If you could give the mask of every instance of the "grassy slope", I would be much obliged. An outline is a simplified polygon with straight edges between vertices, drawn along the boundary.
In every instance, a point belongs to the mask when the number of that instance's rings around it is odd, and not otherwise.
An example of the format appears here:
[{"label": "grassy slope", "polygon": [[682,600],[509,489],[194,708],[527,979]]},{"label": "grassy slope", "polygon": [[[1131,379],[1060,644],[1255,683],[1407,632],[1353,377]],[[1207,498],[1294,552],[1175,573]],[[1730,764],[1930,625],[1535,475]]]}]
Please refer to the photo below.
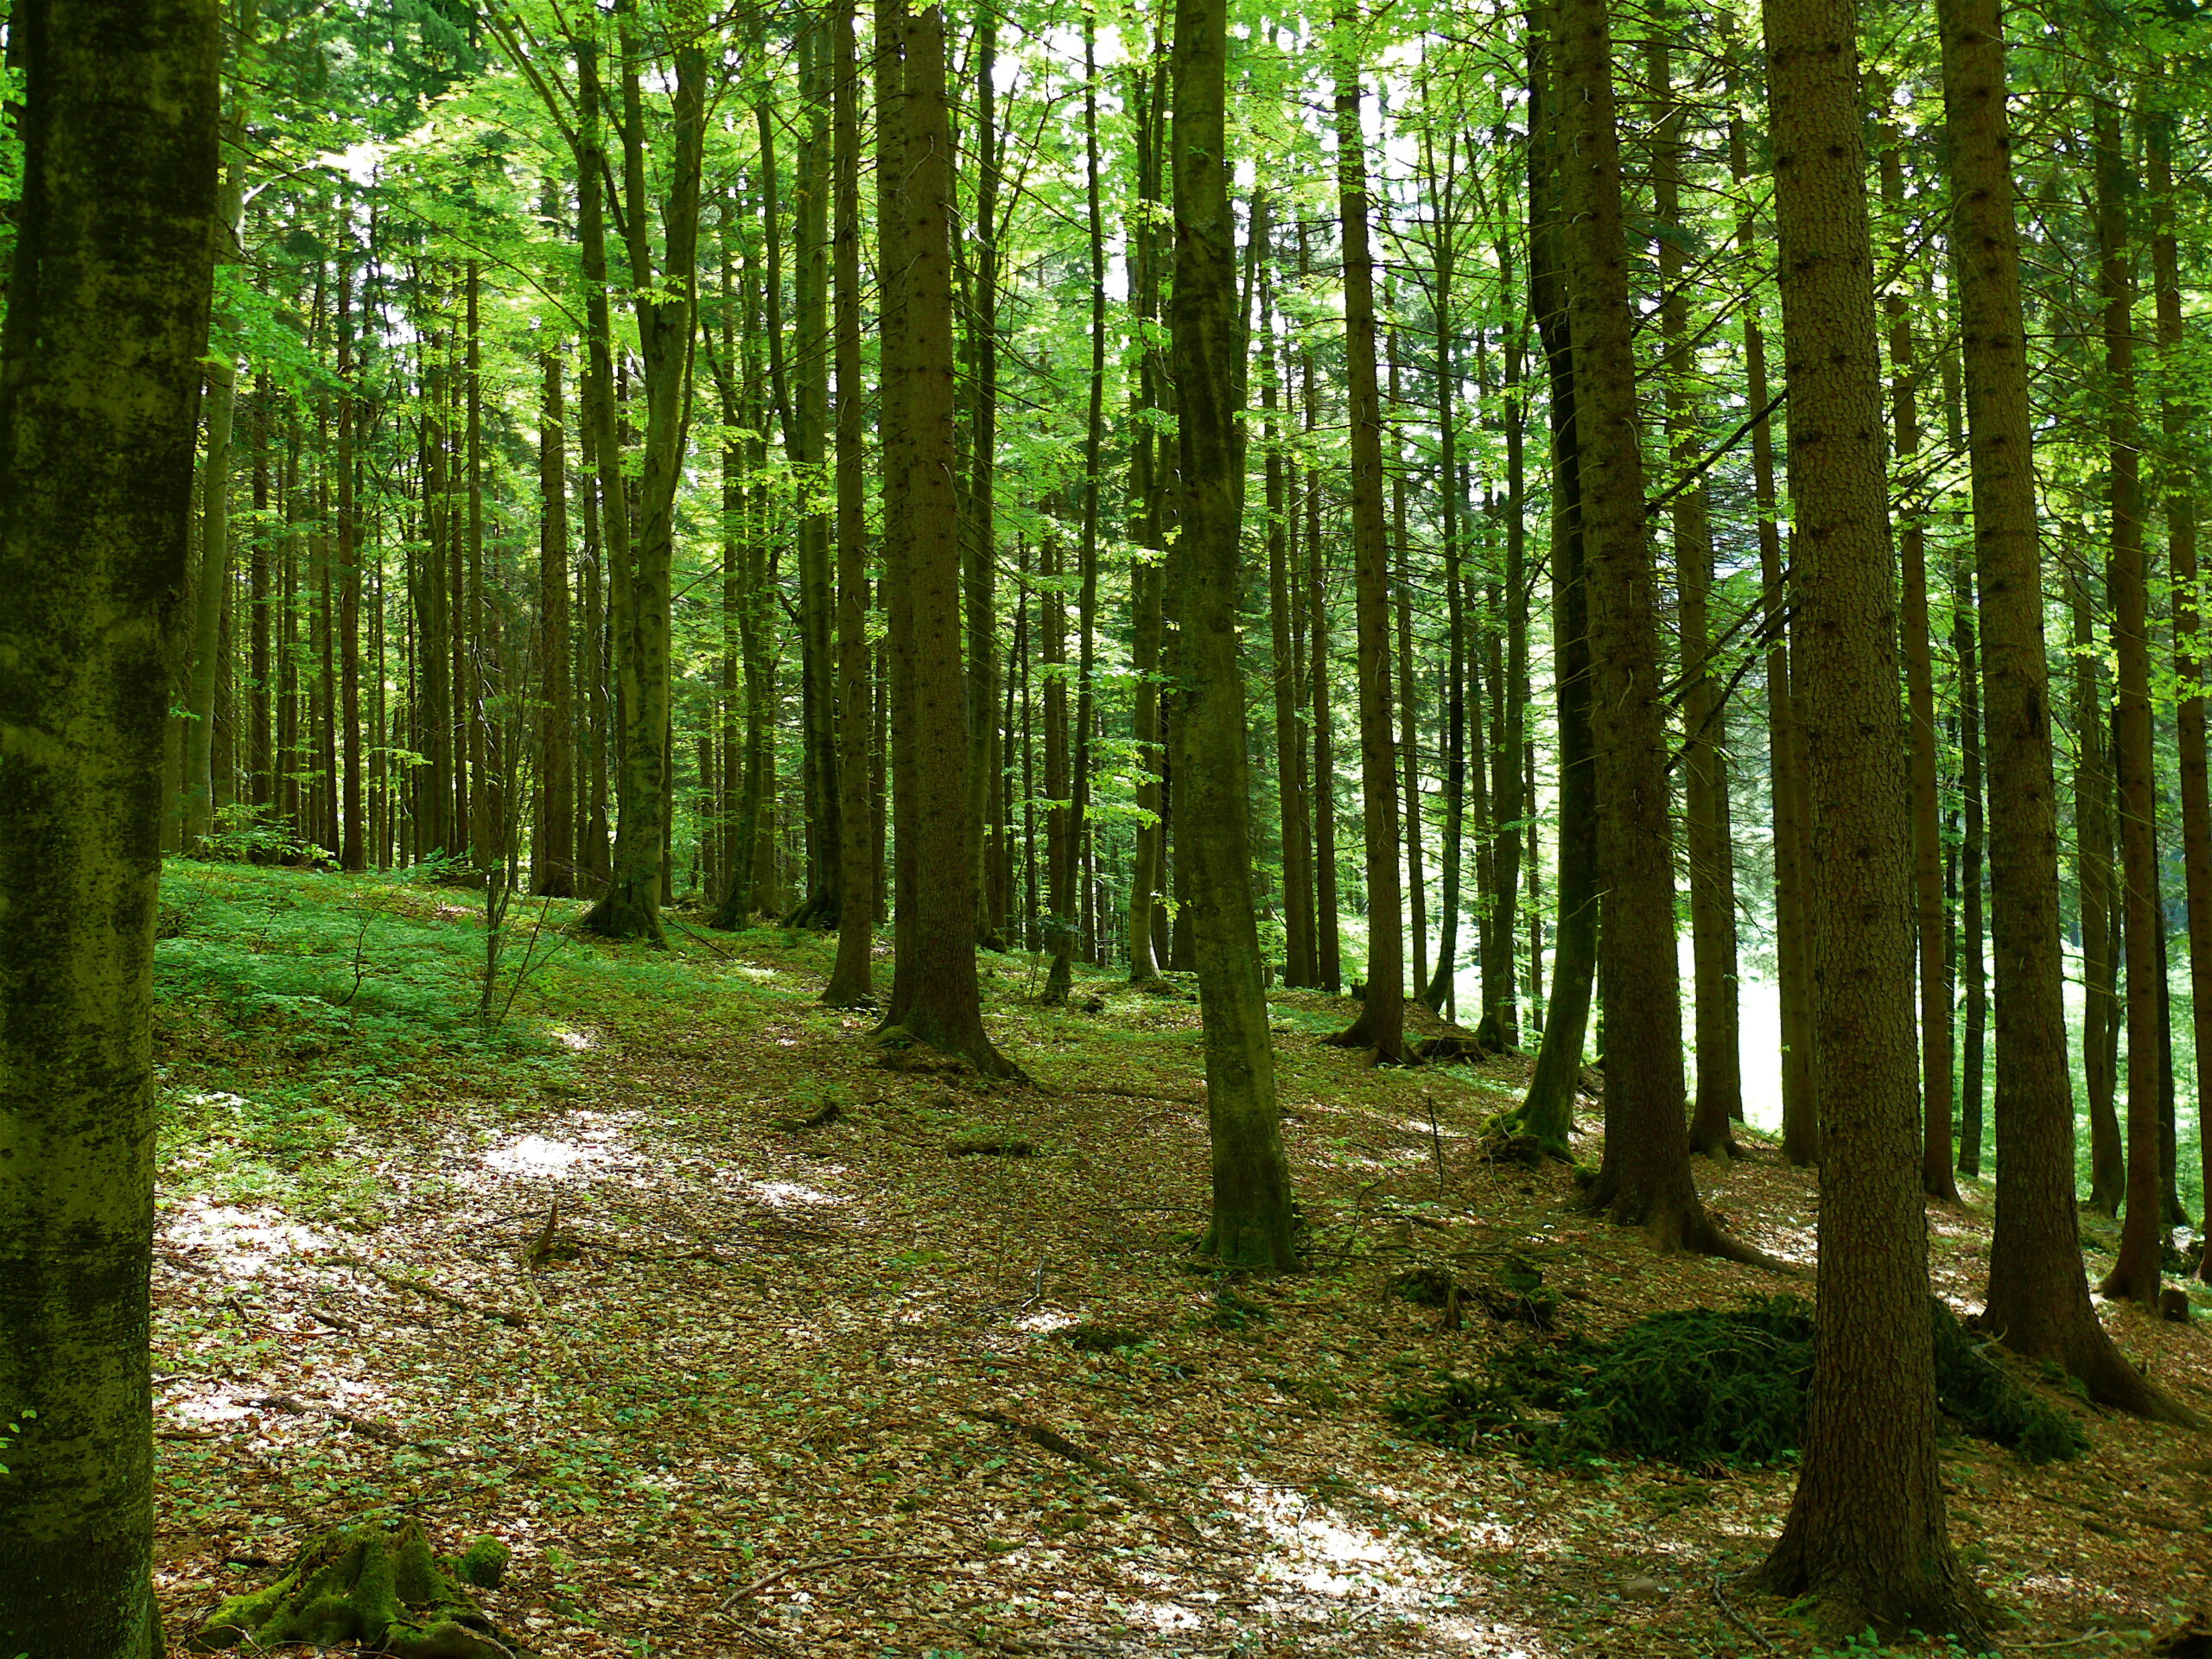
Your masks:
[{"label": "grassy slope", "polygon": [[[1612,1331],[1655,1307],[1729,1300],[1773,1281],[1726,1264],[1664,1259],[1571,1211],[1569,1173],[1487,1166],[1472,1132],[1516,1084],[1515,1069],[1376,1074],[1314,1041],[1346,1008],[1299,994],[1277,1004],[1287,1125],[1319,1270],[1290,1281],[1225,1285],[1187,1261],[1206,1185],[1195,1008],[1095,979],[1101,1014],[1030,1007],[1027,958],[994,958],[992,1024],[1042,1086],[1007,1090],[931,1066],[888,1071],[863,1046],[864,1021],[817,1006],[826,943],[775,932],[679,936],[664,957],[563,939],[555,905],[506,1020],[488,1034],[475,1016],[484,936],[468,895],[388,881],[179,867],[160,962],[166,1169],[155,1340],[162,1439],[162,1592],[175,1629],[330,1522],[406,1504],[445,1546],[492,1530],[517,1551],[497,1611],[552,1655],[1364,1654],[1712,1655],[1755,1650],[1713,1593],[1715,1572],[1750,1563],[1788,1500],[1786,1470],[1721,1477],[1632,1465],[1562,1474],[1405,1441],[1384,1414],[1391,1398],[1511,1338],[1481,1316],[1459,1333],[1386,1291],[1392,1276],[1427,1264],[1476,1281],[1510,1252],[1537,1259],[1582,1329]],[[1959,1541],[2034,1641],[2159,1625],[2204,1585],[2203,1451],[2175,1432],[2097,1419],[2087,1463],[2038,1471],[1969,1441],[1948,1453]],[[1700,1179],[1732,1224],[1776,1253],[1805,1257],[1813,1224],[1808,1184],[1768,1154]],[[2212,1385],[2203,1338],[2112,1312],[2123,1343],[2184,1390]],[[1944,1289],[1970,1306],[1986,1236],[1986,1198],[1932,1217]],[[1732,1596],[1730,1608],[1790,1654],[1814,1643],[1788,1610]],[[976,1140],[1028,1141],[1030,1158],[950,1155]],[[2068,1652],[2127,1652],[2140,1637],[2095,1637]],[[837,1121],[805,1131],[784,1126],[834,1103]],[[1138,1344],[1088,1353],[1085,1333]]]}]

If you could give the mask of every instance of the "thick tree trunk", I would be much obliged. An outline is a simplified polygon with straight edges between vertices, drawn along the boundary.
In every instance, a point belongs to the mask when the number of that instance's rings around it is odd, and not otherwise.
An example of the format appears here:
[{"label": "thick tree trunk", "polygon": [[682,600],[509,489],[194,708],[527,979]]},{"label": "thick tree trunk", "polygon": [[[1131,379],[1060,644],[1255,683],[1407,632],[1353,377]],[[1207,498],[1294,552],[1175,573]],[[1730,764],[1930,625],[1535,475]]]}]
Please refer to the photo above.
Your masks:
[{"label": "thick tree trunk", "polygon": [[1573,346],[1592,680],[1605,1081],[1604,1161],[1587,1202],[1618,1223],[1643,1227],[1658,1246],[1741,1255],[1743,1251],[1705,1215],[1688,1164],[1680,1001],[1675,956],[1671,819],[1656,627],[1656,596],[1637,417],[1623,193],[1607,0],[1562,0],[1557,7],[1566,270]]},{"label": "thick tree trunk", "polygon": [[1170,721],[1179,800],[1179,860],[1189,865],[1205,1053],[1212,1175],[1212,1214],[1203,1251],[1226,1267],[1293,1268],[1294,1206],[1281,1135],[1252,891],[1243,686],[1236,636],[1243,470],[1236,427],[1242,328],[1236,310],[1234,226],[1229,204],[1225,131],[1227,26],[1224,0],[1177,0],[1173,29],[1172,172],[1176,239],[1170,314],[1173,378],[1179,392],[1182,509],[1173,576],[1179,589],[1174,709]]},{"label": "thick tree trunk", "polygon": [[27,70],[15,262],[0,351],[0,1109],[11,1151],[0,1179],[0,1394],[13,1428],[0,1522],[0,1649],[50,1659],[152,1659],[164,1650],[151,1588],[153,1449],[148,1344],[156,1117],[149,1026],[168,690],[183,640],[194,442],[218,222],[219,11],[205,0],[16,0],[10,44]]},{"label": "thick tree trunk", "polygon": [[1891,537],[1872,238],[1866,202],[1854,0],[1770,0],[1764,10],[1789,403],[1789,474],[1806,645],[1797,664],[1811,810],[1822,845],[1810,873],[1815,912],[1814,1039],[1825,1073],[1818,1285],[1821,1329],[1810,1382],[1802,1470],[1783,1533],[1758,1577],[1775,1593],[1819,1597],[1833,1629],[1980,1633],[1978,1598],[1950,1552],[1939,1458],[1911,991],[1914,827],[1898,704],[1895,556]]},{"label": "thick tree trunk", "polygon": [[890,614],[895,645],[907,657],[911,707],[900,736],[908,748],[899,821],[901,926],[888,1020],[908,1038],[966,1059],[985,1076],[1020,1075],[993,1046],[982,1026],[975,945],[974,855],[966,805],[967,739],[959,615],[960,552],[956,461],[951,254],[952,185],[943,13],[933,7],[904,18],[904,0],[885,0],[877,15],[878,51],[904,52],[899,94],[878,118],[899,130],[894,149],[902,175],[895,187],[901,263],[897,307],[901,340],[894,359],[899,412],[893,430],[903,448],[904,547],[892,549],[898,572]]},{"label": "thick tree trunk", "polygon": [[1938,16],[1949,141],[1955,266],[1959,280],[1984,658],[1985,711],[1991,818],[2004,832],[1991,838],[1996,1014],[1996,1136],[2000,1159],[1986,1319],[2017,1352],[2063,1364],[2101,1402],[2141,1414],[2187,1420],[2194,1415],[2152,1387],[2121,1355],[2098,1322],[2084,1277],[2075,1216],[2073,1115],[2062,990],[2056,819],[2028,387],[1999,0],[1939,0]]},{"label": "thick tree trunk", "polygon": [[[1343,242],[1351,456],[1351,536],[1354,556],[1368,950],[1363,1009],[1352,1026],[1328,1040],[1367,1051],[1375,1064],[1401,1065],[1413,1058],[1405,1042],[1403,1013],[1405,986],[1396,767],[1390,694],[1389,551],[1384,507],[1376,328],[1359,75],[1356,61],[1346,60],[1336,66],[1337,160]],[[1348,11],[1337,19],[1340,33],[1356,32],[1357,16]]]}]

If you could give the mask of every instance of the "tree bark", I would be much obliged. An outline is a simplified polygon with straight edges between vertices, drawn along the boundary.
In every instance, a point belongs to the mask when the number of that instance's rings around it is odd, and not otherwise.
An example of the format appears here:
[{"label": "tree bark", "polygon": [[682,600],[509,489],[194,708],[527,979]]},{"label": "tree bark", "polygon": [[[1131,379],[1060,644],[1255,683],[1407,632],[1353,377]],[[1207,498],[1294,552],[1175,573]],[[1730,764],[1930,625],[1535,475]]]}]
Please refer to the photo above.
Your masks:
[{"label": "tree bark", "polygon": [[[1708,501],[1704,484],[1698,481],[1673,488],[1669,518],[1680,615],[1684,738],[1682,753],[1690,915],[1693,935],[1695,1092],[1690,1131],[1692,1153],[1726,1157],[1738,1153],[1732,1124],[1742,1113],[1732,846],[1728,834],[1727,771],[1719,690],[1711,673],[1710,602],[1713,556]],[[1662,302],[1665,409],[1670,467],[1682,476],[1704,458],[1682,274],[1687,240],[1681,219],[1682,111],[1672,84],[1672,55],[1663,27],[1647,51],[1651,95],[1662,108],[1652,141],[1652,170]]]},{"label": "tree bark", "polygon": [[1553,982],[1535,1069],[1516,1121],[1556,1156],[1568,1160],[1595,975],[1599,915],[1590,652],[1582,506],[1580,446],[1573,365],[1573,320],[1567,310],[1560,269],[1564,223],[1559,181],[1560,118],[1549,61],[1558,23],[1548,9],[1530,36],[1531,137],[1529,304],[1546,362],[1552,451],[1552,613],[1559,765],[1557,915]]},{"label": "tree bark", "polygon": [[1978,1598],[1950,1551],[1939,1458],[1912,1006],[1913,821],[1898,702],[1896,565],[1891,534],[1872,236],[1866,201],[1854,0],[1769,0],[1764,9],[1789,407],[1789,480],[1805,645],[1797,665],[1812,823],[1821,829],[1809,895],[1821,921],[1814,939],[1814,1041],[1825,1074],[1818,1272],[1821,1328],[1810,1382],[1802,1469],[1780,1540],[1758,1576],[1772,1592],[1819,1597],[1831,1629],[1980,1633]]},{"label": "tree bark", "polygon": [[[1402,1065],[1414,1058],[1405,1042],[1403,1013],[1405,987],[1395,747],[1392,725],[1389,619],[1389,550],[1384,506],[1376,327],[1359,74],[1356,60],[1346,56],[1336,67],[1336,124],[1351,423],[1351,496],[1368,945],[1364,995],[1361,1013],[1351,1027],[1328,1039],[1336,1045],[1365,1050],[1373,1064]],[[1359,27],[1356,9],[1338,13],[1337,29],[1349,38]]]},{"label": "tree bark", "polygon": [[[644,48],[634,37],[635,0],[623,0],[622,168],[631,283],[645,374],[647,412],[637,538],[626,569],[617,558],[614,616],[622,726],[616,843],[609,886],[580,925],[601,936],[665,944],[660,912],[664,836],[672,805],[667,741],[672,696],[671,619],[675,496],[683,469],[690,401],[691,334],[696,316],[696,253],[700,200],[706,68],[701,21],[689,14],[674,20],[672,106],[661,265],[656,276],[646,233],[653,212],[645,188],[644,124],[639,65]],[[619,516],[625,499],[613,442],[601,461],[603,476],[612,472],[611,508]]]},{"label": "tree bark", "polygon": [[897,314],[902,340],[894,361],[899,411],[893,430],[905,452],[903,546],[890,550],[899,571],[890,613],[895,646],[907,657],[909,719],[893,732],[909,749],[897,830],[901,849],[900,912],[912,918],[900,931],[892,999],[881,1038],[895,1027],[907,1038],[968,1060],[983,1076],[1020,1075],[993,1046],[982,1026],[976,956],[973,829],[966,807],[967,732],[959,621],[960,551],[956,462],[951,252],[952,186],[944,16],[935,6],[904,17],[904,0],[883,0],[877,13],[878,49],[903,55],[900,92],[878,119],[898,129],[893,153],[901,173],[893,206],[899,218]]},{"label": "tree bark", "polygon": [[[2212,787],[2208,786],[2202,601],[2199,582],[2197,505],[2183,448],[2196,411],[2179,392],[2185,334],[2179,267],[2173,162],[2174,116],[2157,110],[2145,121],[2152,219],[2152,265],[2160,366],[2167,377],[2161,388],[2163,453],[2159,474],[2174,601],[2174,652],[2180,689],[2177,727],[2184,874],[2202,1156],[2208,1176],[2212,1176],[2212,1137],[2202,1133],[2206,1080],[2211,1077],[2212,1018]],[[2212,1281],[2212,1252],[2205,1252],[2197,1267],[2198,1279]],[[2201,1187],[2208,1211],[2212,1211],[2212,1179]]]},{"label": "tree bark", "polygon": [[1656,592],[1637,407],[1623,191],[1607,0],[1563,0],[1556,6],[1566,268],[1573,350],[1591,650],[1600,905],[1599,968],[1604,1002],[1605,1153],[1587,1203],[1618,1223],[1642,1227],[1659,1248],[1743,1254],[1704,1212],[1688,1164],[1680,1001],[1675,957],[1671,820],[1656,631]]},{"label": "tree bark", "polygon": [[2156,1308],[2161,1285],[2162,1208],[2160,1136],[2161,963],[2157,937],[2158,886],[2154,821],[2157,802],[2152,727],[2147,568],[2139,467],[2141,436],[2137,426],[2133,308],[2136,279],[2125,198],[2134,188],[2122,156],[2118,108],[2101,98],[2095,107],[2096,218],[2100,254],[2111,543],[2108,581],[2117,688],[2114,725],[2121,875],[2121,912],[2126,976],[2125,1016],[2127,1043],[2126,1194],[2120,1249],[2100,1293]]},{"label": "tree bark", "polygon": [[836,957],[823,1001],[836,1007],[868,1007],[874,1001],[872,960],[875,920],[871,846],[868,594],[865,466],[866,406],[861,359],[861,94],[853,0],[834,0],[829,20],[830,71],[832,80],[834,348],[837,395],[835,415],[837,575],[837,682],[842,887]]},{"label": "tree bark", "polygon": [[[1900,619],[1908,718],[1923,1139],[1922,1183],[1927,1195],[1947,1202],[1958,1197],[1953,1167],[1954,1087],[1951,974],[1944,893],[1924,521],[1919,512],[1907,512],[1897,527],[1902,578]],[[1891,449],[1901,468],[1909,467],[1919,452],[1921,439],[1912,317],[1902,281],[1907,250],[1897,249],[1898,270],[1884,301],[1889,333]],[[1901,217],[1905,210],[1903,162],[1897,133],[1890,130],[1879,162],[1883,201],[1888,213]]]},{"label": "tree bark", "polygon": [[148,1344],[156,1110],[149,1029],[168,686],[189,623],[184,611],[195,437],[218,226],[219,26],[209,0],[20,0],[10,15],[10,48],[27,70],[15,262],[0,348],[0,1113],[12,1151],[0,1178],[0,1394],[11,1422],[7,1501],[0,1505],[0,1647],[49,1659],[152,1659],[164,1650],[151,1587],[153,1449]]},{"label": "tree bark", "polygon": [[1224,0],[1176,0],[1173,37],[1172,174],[1176,242],[1170,314],[1173,379],[1178,389],[1182,508],[1173,575],[1179,589],[1171,739],[1175,746],[1179,858],[1189,866],[1205,1046],[1212,1174],[1211,1217],[1202,1251],[1225,1267],[1294,1267],[1290,1175],[1281,1138],[1250,873],[1246,730],[1236,618],[1240,582],[1243,461],[1236,431],[1241,340],[1225,134],[1227,24]]},{"label": "tree bark", "polygon": [[2075,1217],[2073,1112],[2062,993],[2056,834],[2028,387],[1999,0],[1939,0],[1938,15],[1951,169],[1953,242],[1959,286],[1984,658],[1985,717],[1991,817],[2005,833],[1992,837],[1992,918],[1997,1008],[1995,1131],[2001,1148],[1986,1319],[2018,1353],[2061,1363],[2104,1403],[2171,1420],[2195,1418],[2133,1370],[2099,1324],[2086,1285]]}]

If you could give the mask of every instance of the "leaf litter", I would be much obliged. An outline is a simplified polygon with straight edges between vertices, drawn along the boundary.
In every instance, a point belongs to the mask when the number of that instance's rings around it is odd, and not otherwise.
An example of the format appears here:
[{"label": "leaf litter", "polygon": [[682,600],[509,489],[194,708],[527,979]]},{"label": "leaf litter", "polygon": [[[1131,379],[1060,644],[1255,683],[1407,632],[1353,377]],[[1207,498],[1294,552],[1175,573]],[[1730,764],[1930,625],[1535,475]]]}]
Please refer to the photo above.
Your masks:
[{"label": "leaf litter", "polygon": [[[1528,1323],[1400,1294],[1408,1274],[1525,1292],[1533,1267],[1565,1332],[1605,1341],[1658,1309],[1734,1306],[1780,1288],[1770,1274],[1694,1257],[1666,1257],[1574,1210],[1572,1171],[1489,1161],[1481,1129],[1525,1075],[1519,1060],[1392,1073],[1313,1039],[1351,1007],[1309,993],[1275,993],[1285,1125],[1314,1270],[1286,1279],[1224,1278],[1188,1255],[1204,1224],[1208,1161],[1196,1007],[1086,977],[1097,1014],[1028,1005],[1024,957],[986,973],[988,1023],[1037,1085],[996,1085],[930,1060],[890,1071],[863,1046],[868,1020],[816,1004],[828,942],[760,929],[635,969],[612,948],[580,944],[522,1000],[533,1023],[510,1058],[434,1054],[391,1086],[318,1084],[337,1122],[289,1177],[244,1161],[214,1179],[191,1135],[174,1136],[155,1275],[160,1598],[172,1630],[186,1631],[222,1597],[265,1583],[323,1529],[375,1516],[416,1518],[441,1549],[488,1535],[513,1552],[487,1611],[544,1655],[569,1656],[1119,1655],[1617,1656],[1810,1652],[1811,1630],[1781,1605],[1725,1586],[1760,1556],[1788,1503],[1792,1473],[1595,1459],[1554,1470],[1478,1444],[1471,1455],[1418,1440],[1389,1415],[1408,1389],[1470,1376],[1531,1333]],[[2205,1595],[2212,1465],[2192,1436],[2112,1416],[2044,1386],[2089,1432],[2082,1461],[2037,1468],[1967,1438],[1944,1447],[1953,1534],[1973,1572],[2016,1618],[2004,1646],[2127,1652]],[[1747,1160],[1698,1166],[1700,1188],[1738,1233],[1783,1260],[1810,1261],[1816,1196],[1754,1133]],[[167,1030],[164,1089],[178,1102],[270,1084],[233,1031],[205,1022]],[[1930,1211],[1936,1290],[1961,1314],[1975,1311],[1987,1243],[1989,1188],[1973,1182],[1962,1205]],[[2123,1347],[2183,1397],[2212,1403],[2212,1363],[2199,1330],[2105,1309]],[[456,932],[456,962],[481,941],[467,912],[386,888],[375,902]],[[1026,1156],[957,1155],[986,1142],[1026,1145]]]}]

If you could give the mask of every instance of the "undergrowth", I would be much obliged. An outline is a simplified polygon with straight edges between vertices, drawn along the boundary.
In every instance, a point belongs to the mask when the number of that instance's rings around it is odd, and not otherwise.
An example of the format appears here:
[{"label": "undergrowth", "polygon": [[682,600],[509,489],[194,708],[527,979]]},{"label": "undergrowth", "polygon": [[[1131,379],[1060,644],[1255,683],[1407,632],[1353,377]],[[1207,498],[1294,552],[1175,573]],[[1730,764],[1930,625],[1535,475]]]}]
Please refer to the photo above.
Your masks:
[{"label": "undergrowth", "polygon": [[[1421,1437],[1465,1450],[1484,1439],[1513,1445],[1537,1463],[1563,1465],[1624,1455],[1699,1468],[1772,1465],[1794,1457],[1802,1442],[1815,1332],[1815,1310],[1800,1298],[1781,1295],[1749,1300],[1738,1310],[1697,1308],[1649,1314],[1608,1344],[1578,1337],[1529,1339],[1499,1352],[1478,1377],[1446,1373],[1433,1389],[1395,1402],[1392,1415]],[[2035,1398],[1980,1351],[1945,1306],[1933,1302],[1938,1404],[1965,1432],[2012,1448],[2031,1463],[2069,1459],[2087,1448],[2087,1440],[2075,1419]]]}]

